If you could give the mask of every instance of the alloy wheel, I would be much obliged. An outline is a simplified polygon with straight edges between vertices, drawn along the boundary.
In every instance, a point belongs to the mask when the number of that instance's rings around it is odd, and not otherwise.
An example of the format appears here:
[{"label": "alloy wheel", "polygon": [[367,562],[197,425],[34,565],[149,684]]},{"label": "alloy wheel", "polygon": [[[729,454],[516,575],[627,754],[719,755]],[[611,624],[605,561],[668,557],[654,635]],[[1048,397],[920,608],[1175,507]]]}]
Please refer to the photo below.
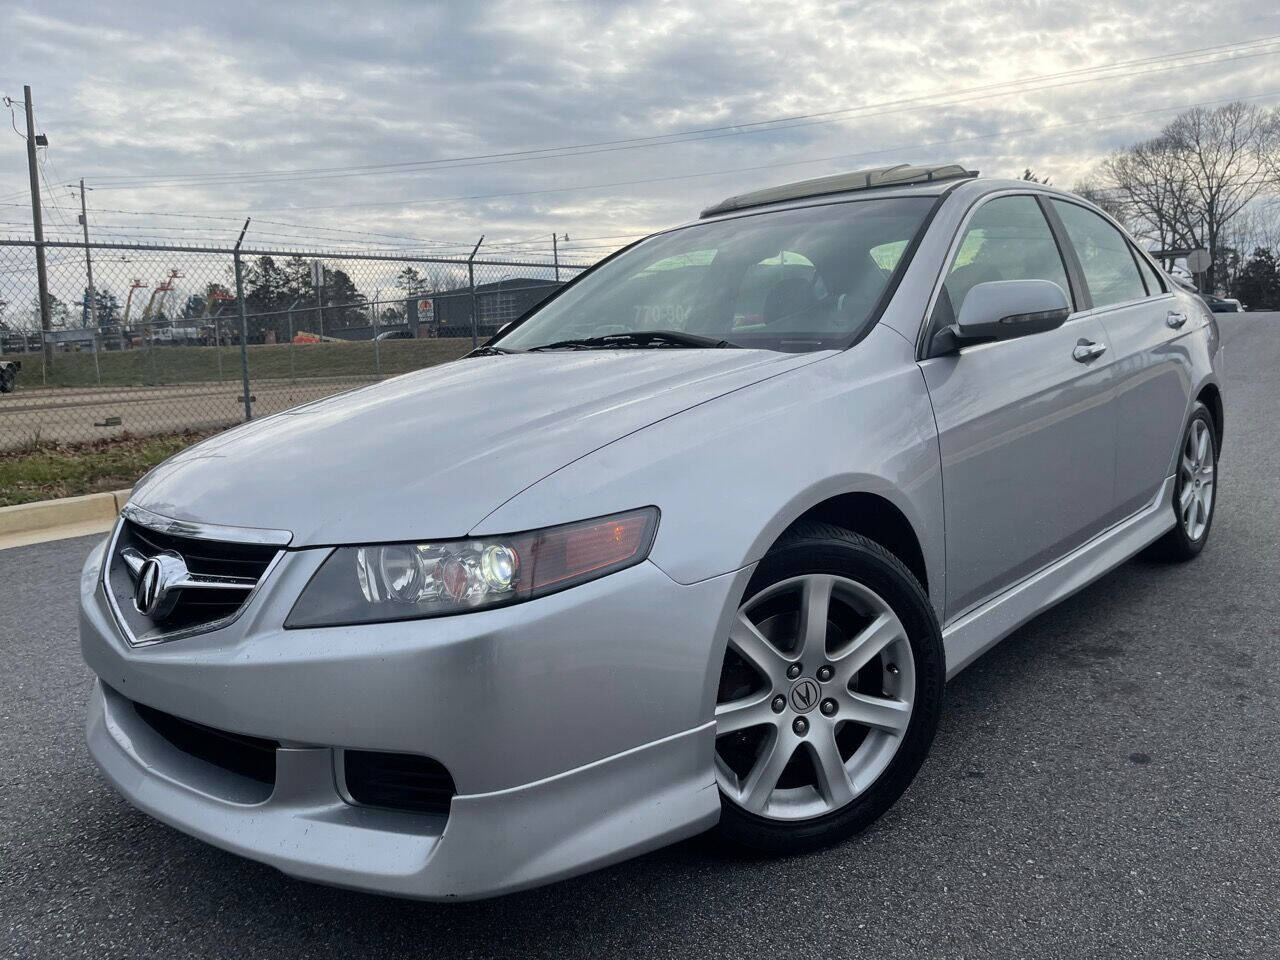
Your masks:
[{"label": "alloy wheel", "polygon": [[916,686],[913,650],[899,616],[877,592],[849,578],[823,574],[811,574],[775,583],[748,599],[740,608],[731,629],[716,709],[717,733],[716,773],[723,794],[747,812],[770,819],[804,820],[835,812],[865,792],[892,761],[908,729]]},{"label": "alloy wheel", "polygon": [[1181,457],[1180,470],[1181,483],[1178,507],[1183,530],[1190,540],[1197,541],[1204,535],[1210,521],[1214,498],[1215,474],[1215,452],[1213,440],[1207,422],[1198,418],[1193,420],[1187,434]]}]

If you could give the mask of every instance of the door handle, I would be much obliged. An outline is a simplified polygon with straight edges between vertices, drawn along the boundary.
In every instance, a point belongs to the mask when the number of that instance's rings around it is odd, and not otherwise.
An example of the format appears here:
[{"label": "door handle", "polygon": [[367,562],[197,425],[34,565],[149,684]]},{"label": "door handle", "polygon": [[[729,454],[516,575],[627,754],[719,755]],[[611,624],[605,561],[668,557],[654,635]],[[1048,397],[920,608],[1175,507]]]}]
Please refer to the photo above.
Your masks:
[{"label": "door handle", "polygon": [[1087,363],[1102,355],[1107,349],[1105,345],[1083,338],[1077,342],[1072,354],[1074,360],[1083,363]]},{"label": "door handle", "polygon": [[1169,312],[1166,317],[1166,323],[1170,328],[1177,329],[1184,325],[1187,321],[1187,317],[1185,314],[1176,312]]}]

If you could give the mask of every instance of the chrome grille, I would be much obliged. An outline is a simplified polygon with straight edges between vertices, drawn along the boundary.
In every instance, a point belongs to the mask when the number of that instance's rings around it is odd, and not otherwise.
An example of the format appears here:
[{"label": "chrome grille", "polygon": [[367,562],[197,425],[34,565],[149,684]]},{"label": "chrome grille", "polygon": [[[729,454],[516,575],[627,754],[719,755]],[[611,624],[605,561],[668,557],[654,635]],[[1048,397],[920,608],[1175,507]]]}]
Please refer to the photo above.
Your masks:
[{"label": "chrome grille", "polygon": [[104,573],[104,587],[120,627],[131,644],[140,645],[176,639],[224,626],[238,615],[290,540],[289,532],[206,526],[170,520],[128,504],[117,526]]}]

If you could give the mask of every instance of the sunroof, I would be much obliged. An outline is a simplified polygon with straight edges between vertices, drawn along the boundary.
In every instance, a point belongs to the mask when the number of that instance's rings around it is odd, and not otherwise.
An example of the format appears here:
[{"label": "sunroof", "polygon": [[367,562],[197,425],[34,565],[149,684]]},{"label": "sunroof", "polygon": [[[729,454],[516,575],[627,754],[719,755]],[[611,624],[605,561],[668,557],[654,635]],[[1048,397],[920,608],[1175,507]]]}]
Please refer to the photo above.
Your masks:
[{"label": "sunroof", "polygon": [[702,218],[765,204],[835,193],[932,182],[952,179],[976,177],[978,172],[957,164],[918,166],[904,163],[892,166],[874,168],[786,184],[731,197],[702,211]]}]

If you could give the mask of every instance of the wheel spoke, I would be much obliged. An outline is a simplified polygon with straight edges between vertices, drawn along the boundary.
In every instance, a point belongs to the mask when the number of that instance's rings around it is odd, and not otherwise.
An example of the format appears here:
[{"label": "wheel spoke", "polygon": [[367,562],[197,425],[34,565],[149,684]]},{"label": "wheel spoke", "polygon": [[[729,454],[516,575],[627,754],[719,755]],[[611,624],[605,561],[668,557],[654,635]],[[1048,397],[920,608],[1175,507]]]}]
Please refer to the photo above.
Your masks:
[{"label": "wheel spoke", "polygon": [[1193,458],[1184,453],[1181,461],[1182,469],[1187,480],[1193,480],[1196,472],[1196,466]]},{"label": "wheel spoke", "polygon": [[788,730],[780,729],[769,740],[749,772],[741,790],[740,801],[745,808],[758,814],[763,812],[783,772],[794,753],[797,742]]},{"label": "wheel spoke", "polygon": [[1190,510],[1196,499],[1196,488],[1191,484],[1187,484],[1183,489],[1181,493],[1179,502],[1180,508],[1180,514],[1186,522],[1188,518]]},{"label": "wheel spoke", "polygon": [[1208,460],[1209,454],[1208,446],[1209,444],[1209,431],[1203,424],[1203,422],[1197,421],[1196,436],[1196,458],[1202,465]]},{"label": "wheel spoke", "polygon": [[831,658],[836,668],[837,677],[845,684],[888,645],[905,637],[905,633],[897,617],[887,611],[879,615],[850,641],[834,653]]},{"label": "wheel spoke", "polygon": [[740,610],[729,631],[729,643],[741,656],[772,680],[784,675],[786,658]]},{"label": "wheel spoke", "polygon": [[769,706],[773,691],[766,687],[763,692],[722,704],[718,704],[715,709],[716,731],[717,735],[731,733],[757,726],[776,723],[776,715]]},{"label": "wheel spoke", "polygon": [[803,662],[816,664],[826,658],[826,637],[833,582],[833,577],[813,575],[803,581],[796,653]]},{"label": "wheel spoke", "polygon": [[842,807],[854,798],[854,788],[840,754],[834,735],[819,735],[809,742],[813,755],[819,793],[832,808]]},{"label": "wheel spoke", "polygon": [[910,720],[911,706],[908,702],[894,698],[879,697],[858,693],[848,693],[843,699],[840,712],[840,717],[859,725],[881,731],[899,737],[904,733]]}]

